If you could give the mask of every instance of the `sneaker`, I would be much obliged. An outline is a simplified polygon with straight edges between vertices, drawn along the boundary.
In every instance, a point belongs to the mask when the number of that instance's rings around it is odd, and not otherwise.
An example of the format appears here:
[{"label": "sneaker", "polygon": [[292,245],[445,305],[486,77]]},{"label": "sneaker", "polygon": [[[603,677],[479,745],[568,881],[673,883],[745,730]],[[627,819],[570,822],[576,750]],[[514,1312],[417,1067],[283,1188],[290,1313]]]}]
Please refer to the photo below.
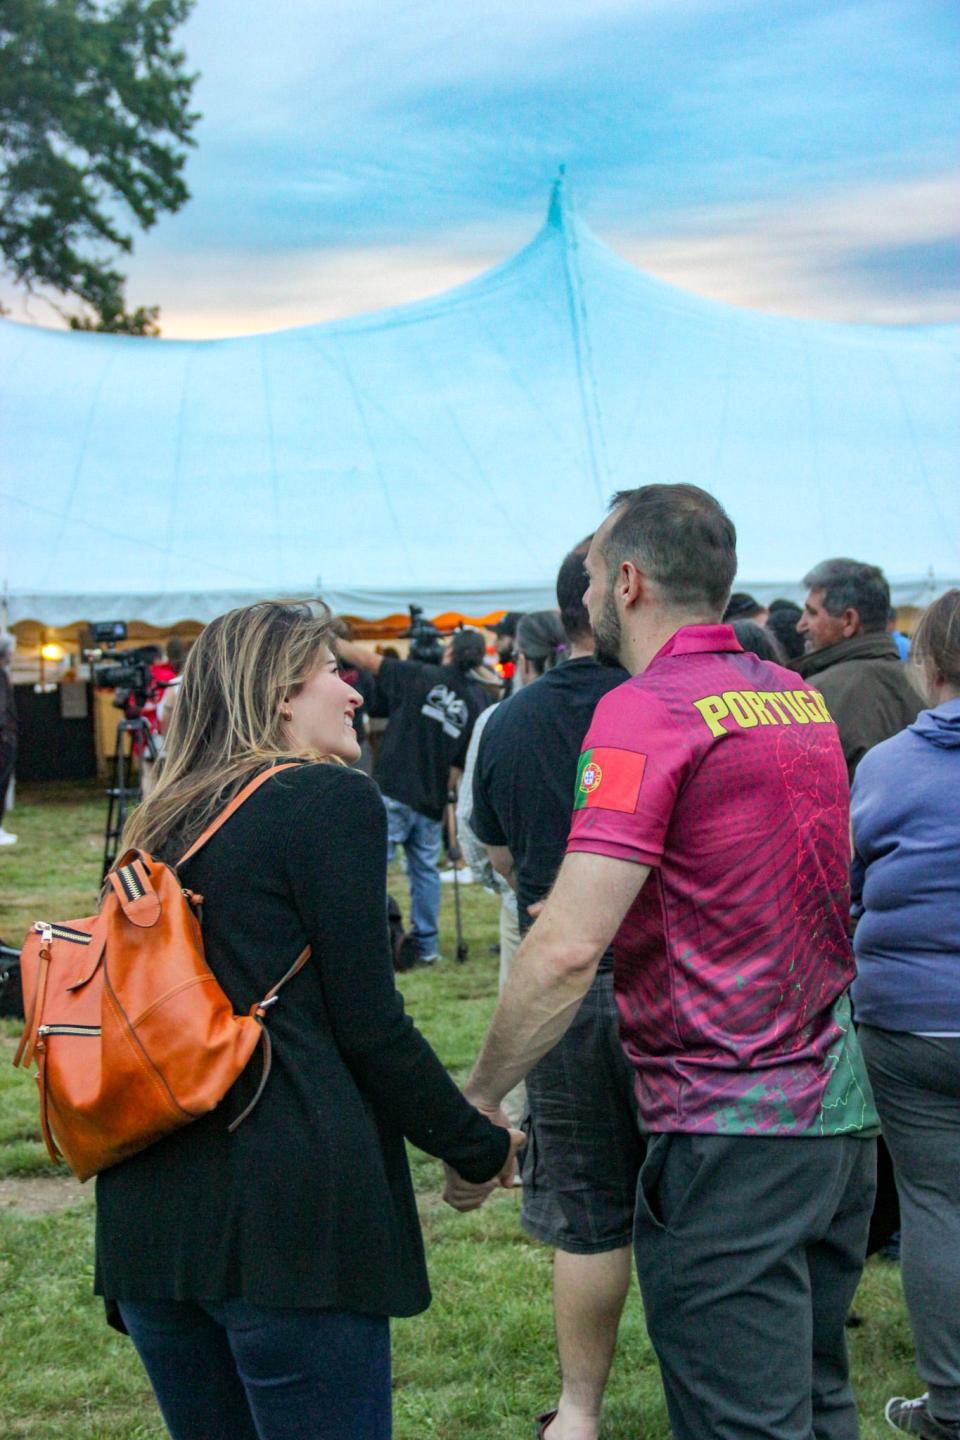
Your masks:
[{"label": "sneaker", "polygon": [[919,1436],[924,1440],[960,1440],[960,1420],[938,1420],[929,1411],[927,1393],[917,1398],[893,1397],[886,1404],[884,1414],[888,1424],[894,1429]]},{"label": "sneaker", "polygon": [[4,845],[11,846],[17,843],[17,835],[7,831],[0,826],[0,845]]},{"label": "sneaker", "polygon": [[440,956],[436,951],[428,955],[419,955],[415,963],[419,966],[433,966],[440,960]]}]

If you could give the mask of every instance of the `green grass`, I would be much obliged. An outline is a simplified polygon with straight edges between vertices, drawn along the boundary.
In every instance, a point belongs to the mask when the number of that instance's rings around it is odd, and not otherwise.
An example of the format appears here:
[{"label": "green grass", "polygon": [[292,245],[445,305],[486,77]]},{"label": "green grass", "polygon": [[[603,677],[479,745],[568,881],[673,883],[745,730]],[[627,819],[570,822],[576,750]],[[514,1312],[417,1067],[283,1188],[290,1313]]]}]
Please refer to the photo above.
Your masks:
[{"label": "green grass", "polygon": [[[22,1179],[60,1187],[39,1138],[33,1080],[3,1061],[12,1053],[16,1026],[2,1025],[0,1040],[0,1440],[161,1440],[165,1433],[131,1344],[105,1326],[101,1304],[92,1296],[92,1186],[71,1207],[57,1214],[26,1214],[3,1188]],[[411,1150],[435,1298],[427,1315],[394,1324],[396,1440],[495,1440],[532,1433],[531,1416],[555,1402],[557,1387],[550,1298],[551,1252],[527,1239],[518,1226],[518,1196],[499,1191],[481,1212],[460,1217],[441,1203],[438,1162]],[[0,935],[17,944],[35,918],[68,919],[91,911],[99,880],[104,802],[96,786],[23,787],[12,824],[21,838],[17,847],[0,851]],[[466,1075],[496,999],[497,901],[474,886],[461,890],[470,958],[399,978],[410,1010],[456,1077]],[[882,1403],[890,1393],[919,1393],[897,1269],[881,1262],[869,1263],[855,1306],[867,1323],[849,1335],[865,1440],[882,1440]],[[634,1285],[625,1315],[605,1410],[605,1440],[667,1440],[669,1433],[656,1366]],[[455,954],[453,895],[444,885],[441,950],[449,958]],[[390,883],[406,913],[406,887],[398,872]]]}]

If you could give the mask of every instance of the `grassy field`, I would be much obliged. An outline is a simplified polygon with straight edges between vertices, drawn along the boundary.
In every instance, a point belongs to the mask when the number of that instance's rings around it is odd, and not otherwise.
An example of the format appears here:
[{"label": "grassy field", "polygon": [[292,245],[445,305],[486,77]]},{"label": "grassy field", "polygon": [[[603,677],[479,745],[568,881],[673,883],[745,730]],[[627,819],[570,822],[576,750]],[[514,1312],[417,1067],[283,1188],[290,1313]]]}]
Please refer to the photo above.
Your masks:
[{"label": "grassy field", "polygon": [[[32,1079],[0,1063],[0,1440],[161,1440],[165,1432],[130,1343],[107,1328],[92,1292],[93,1186],[80,1188],[54,1172],[39,1140]],[[518,1197],[500,1191],[481,1212],[460,1217],[441,1204],[439,1165],[411,1151],[435,1297],[426,1316],[394,1324],[395,1407],[397,1440],[500,1440],[532,1434],[531,1416],[555,1402],[557,1388],[550,1301],[550,1251],[528,1240],[518,1226]],[[99,877],[104,802],[95,787],[24,787],[10,822],[21,838],[17,848],[0,850],[0,935],[15,944],[36,918],[64,920],[90,912]],[[409,1008],[452,1072],[462,1077],[472,1061],[495,998],[497,901],[474,886],[463,890],[470,959],[462,967],[449,960],[433,972],[417,971],[400,979]],[[882,1419],[882,1403],[891,1393],[918,1393],[897,1268],[883,1262],[870,1262],[856,1304],[866,1323],[850,1335],[865,1440],[890,1434]],[[635,1286],[625,1316],[605,1413],[605,1440],[667,1440],[669,1433],[658,1376]],[[445,885],[441,945],[446,956],[454,955],[453,896]],[[12,1055],[15,1026],[0,1028],[0,1062]],[[398,875],[393,888],[405,906],[404,884]]]}]

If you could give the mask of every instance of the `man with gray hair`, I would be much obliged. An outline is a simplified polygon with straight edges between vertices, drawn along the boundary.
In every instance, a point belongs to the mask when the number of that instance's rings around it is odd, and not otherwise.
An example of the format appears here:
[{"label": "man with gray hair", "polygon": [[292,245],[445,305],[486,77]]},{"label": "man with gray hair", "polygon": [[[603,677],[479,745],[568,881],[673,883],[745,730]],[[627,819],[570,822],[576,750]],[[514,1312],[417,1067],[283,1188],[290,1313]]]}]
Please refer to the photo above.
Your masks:
[{"label": "man with gray hair", "polygon": [[822,693],[838,729],[851,783],[859,761],[870,748],[912,724],[923,704],[911,685],[892,637],[886,631],[891,592],[880,568],[844,557],[823,561],[803,578],[808,592],[797,630],[805,637],[807,652],[791,665]]},{"label": "man with gray hair", "polygon": [[10,666],[15,646],[13,636],[0,633],[0,845],[10,846],[16,843],[18,837],[4,829],[3,822],[7,791],[13,774],[16,759],[18,728],[13,686],[10,674]]}]

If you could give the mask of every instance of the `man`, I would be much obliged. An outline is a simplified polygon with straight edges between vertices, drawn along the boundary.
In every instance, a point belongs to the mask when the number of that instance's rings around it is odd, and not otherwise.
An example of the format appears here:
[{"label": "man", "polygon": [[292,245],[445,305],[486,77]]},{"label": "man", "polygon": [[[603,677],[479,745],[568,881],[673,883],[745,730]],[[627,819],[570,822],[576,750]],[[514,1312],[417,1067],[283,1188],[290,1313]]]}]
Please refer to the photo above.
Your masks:
[{"label": "man", "polygon": [[[573,827],[557,883],[519,952],[466,1092],[487,1111],[567,1029],[614,934],[621,1039],[635,1069],[639,1110],[650,1139],[637,1190],[635,1253],[651,1339],[659,1357],[673,1433],[680,1440],[850,1440],[859,1433],[848,1373],[844,1321],[861,1272],[874,1187],[876,1114],[850,1015],[847,989],[854,971],[847,935],[848,784],[836,729],[820,696],[779,667],[741,650],[730,628],[719,623],[736,569],[735,529],[715,499],[692,485],[664,485],[621,493],[590,546],[586,602],[600,652],[619,659],[633,678],[600,701],[581,756]],[[477,1192],[450,1176],[449,1199],[460,1207],[477,1203]]]},{"label": "man", "polygon": [[[612,952],[607,952],[567,1034],[530,1072],[526,1082],[531,1130],[523,1167],[522,1224],[530,1235],[554,1248],[554,1310],[562,1386],[557,1409],[537,1417],[538,1434],[550,1440],[597,1440],[603,1396],[629,1282],[633,1204],[643,1148],[632,1091],[632,1073],[618,1040]],[[521,688],[493,713],[481,740],[474,778],[473,829],[488,847],[493,866],[515,886],[521,934],[533,923],[528,908],[544,899],[554,881],[565,852],[580,751],[598,700],[627,679],[626,671],[599,665],[583,597],[587,582],[583,564],[587,541],[565,558],[558,575],[557,598],[570,658]],[[526,665],[522,623],[518,635],[521,670]]]},{"label": "man", "polygon": [[503,682],[503,691],[502,698],[507,698],[513,691],[516,666],[515,644],[518,624],[522,616],[519,612],[507,612],[492,628],[496,638],[497,670]]},{"label": "man", "polygon": [[870,748],[912,724],[924,704],[911,685],[893,638],[886,632],[891,599],[887,582],[880,568],[842,557],[822,562],[803,578],[808,592],[797,630],[804,636],[808,653],[792,663],[792,668],[816,685],[837,725],[851,783],[859,761]]},{"label": "man", "polygon": [[388,852],[391,860],[397,844],[403,844],[411,898],[411,916],[419,963],[428,965],[437,962],[440,897],[439,862],[442,844],[442,821],[450,794],[462,770],[473,725],[487,699],[473,672],[484,662],[485,646],[477,631],[457,631],[447,648],[441,665],[385,657],[347,640],[338,640],[338,656],[347,664],[369,672],[377,679],[377,694],[370,713],[388,715],[389,721],[377,754],[373,775],[383,793],[388,822]]},{"label": "man", "polygon": [[10,668],[15,647],[15,639],[10,635],[0,633],[0,846],[11,846],[17,844],[17,835],[6,830],[3,825],[7,793],[15,769],[18,739],[18,725],[16,705]]},{"label": "man", "polygon": [[897,610],[891,605],[888,615],[886,628],[897,648],[900,659],[905,662],[909,659],[910,649],[910,637],[899,629],[899,619]]}]

